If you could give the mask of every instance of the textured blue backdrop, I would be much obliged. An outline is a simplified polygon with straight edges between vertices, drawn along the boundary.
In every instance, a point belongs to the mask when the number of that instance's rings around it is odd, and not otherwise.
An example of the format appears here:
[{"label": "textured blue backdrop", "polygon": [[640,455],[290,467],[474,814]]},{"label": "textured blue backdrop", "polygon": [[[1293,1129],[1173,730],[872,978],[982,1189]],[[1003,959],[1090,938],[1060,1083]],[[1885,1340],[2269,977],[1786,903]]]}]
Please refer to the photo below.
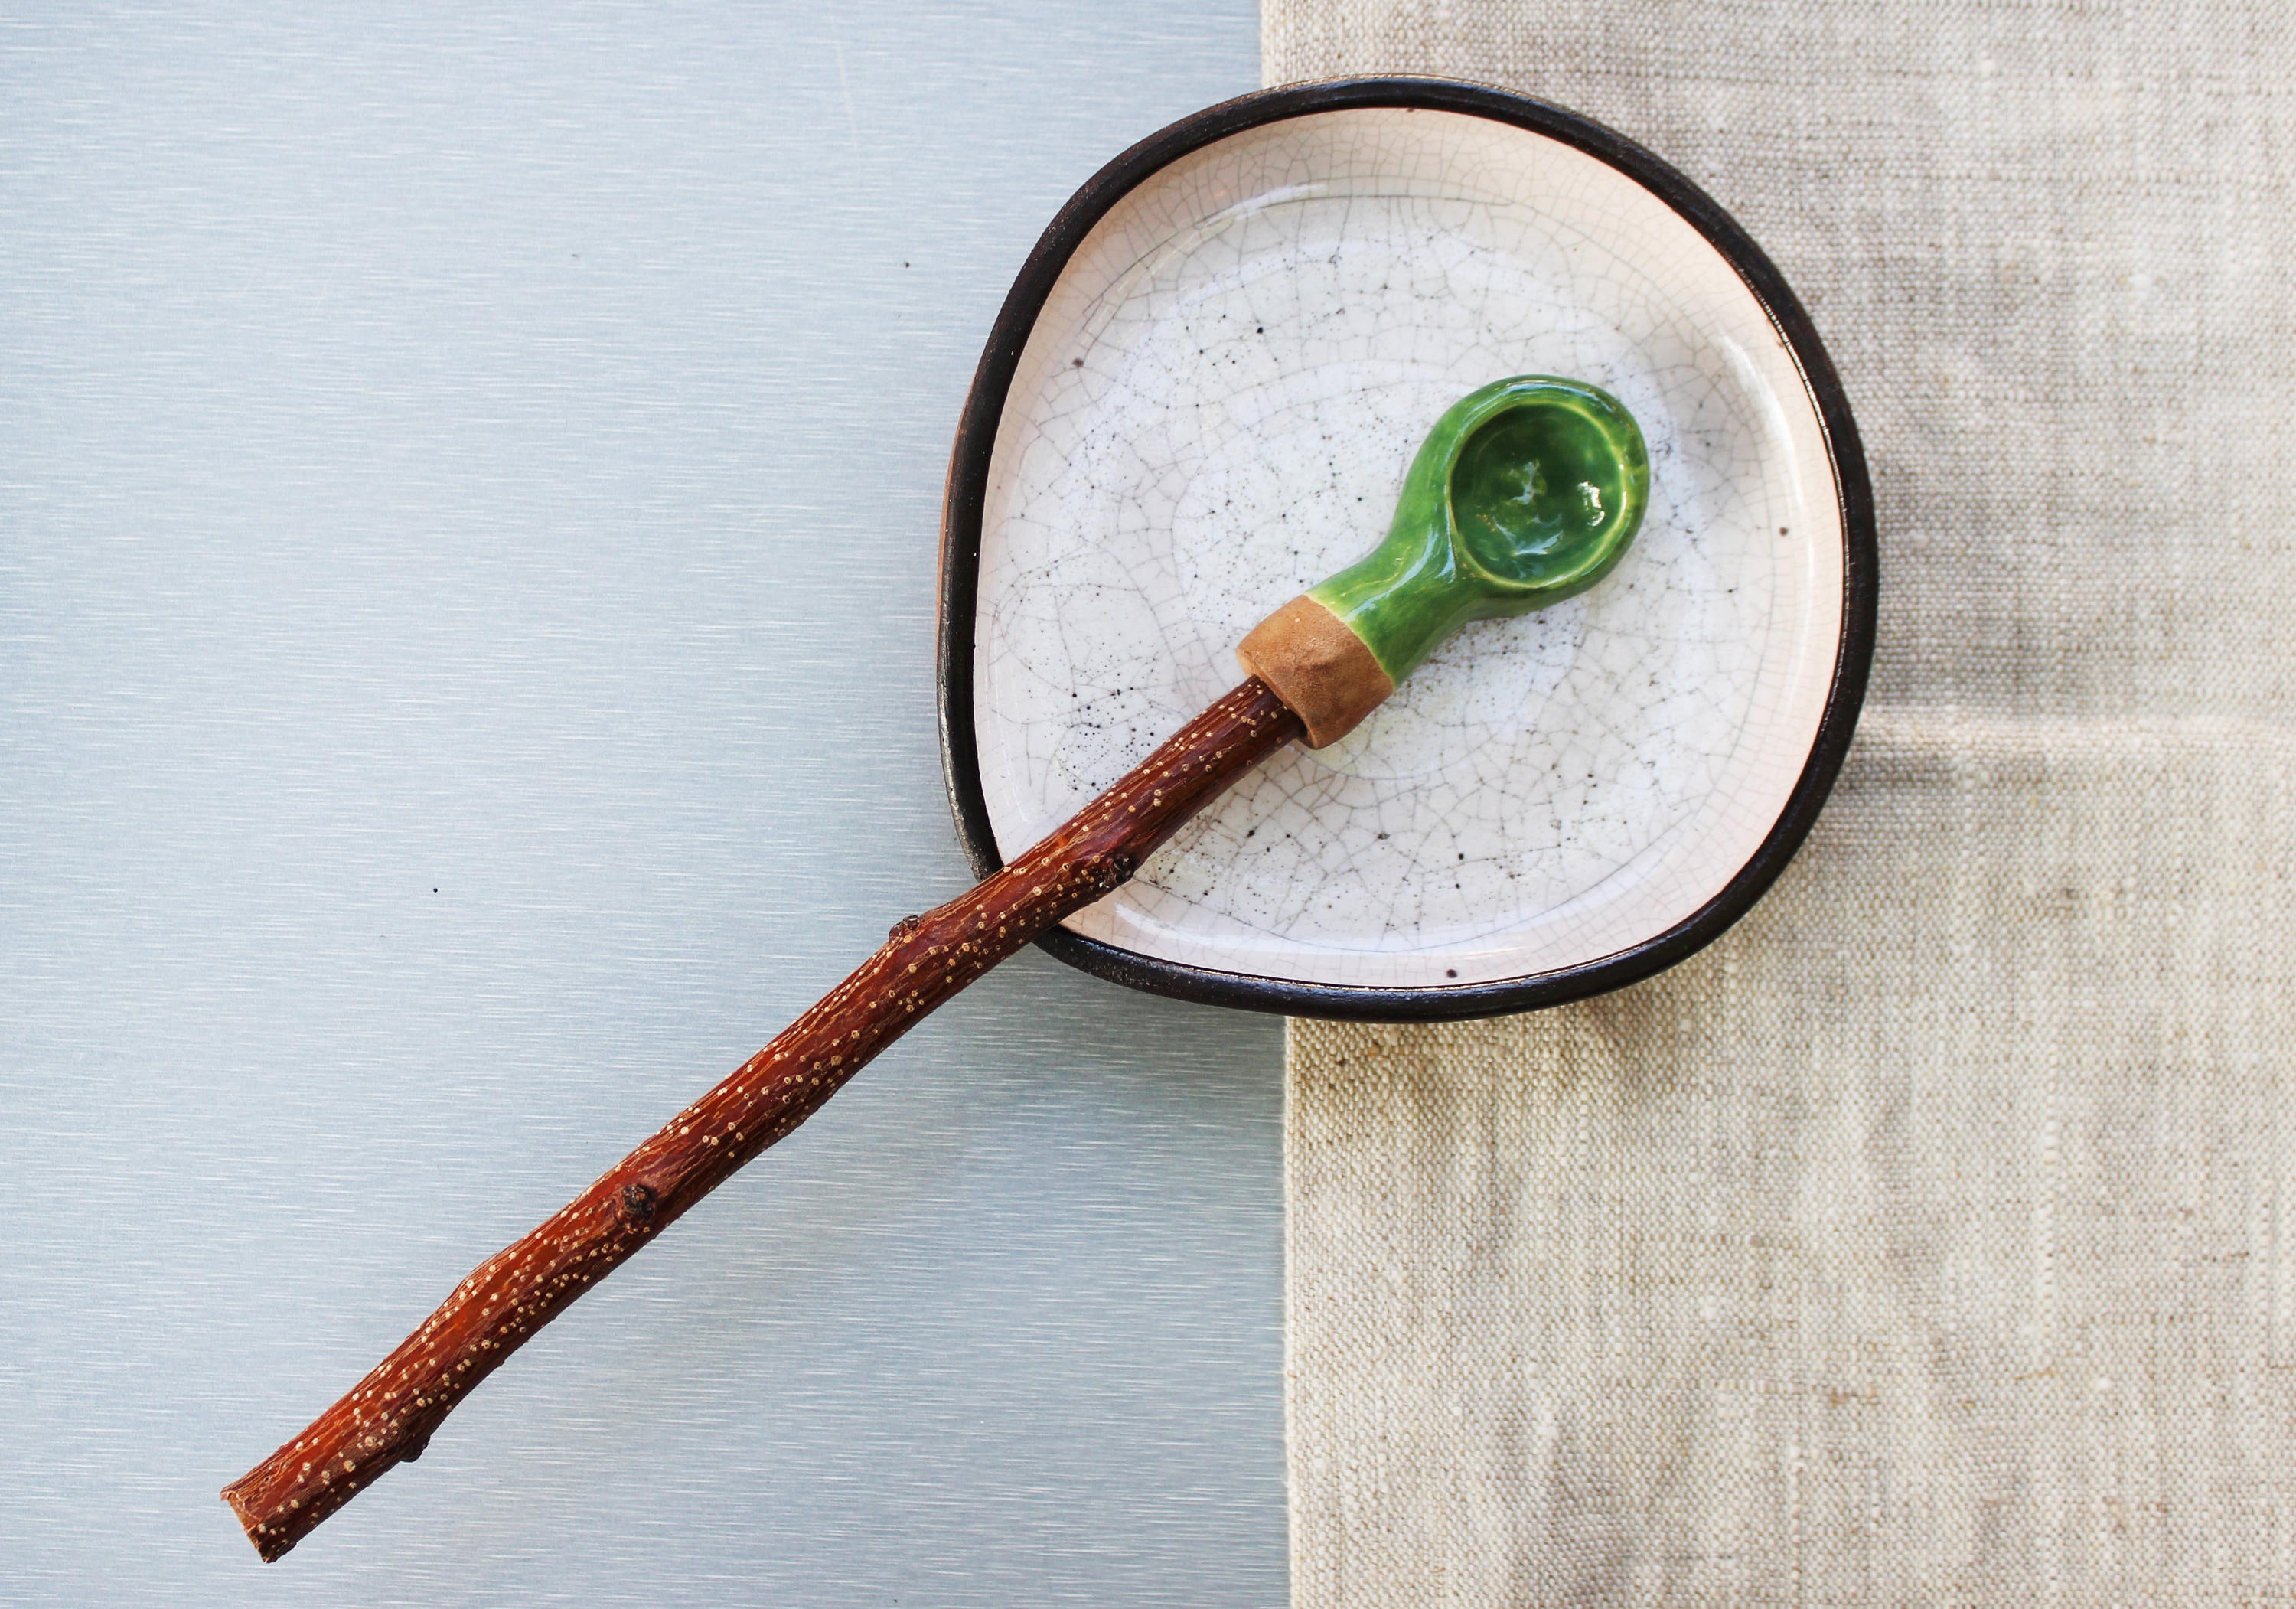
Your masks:
[{"label": "textured blue backdrop", "polygon": [[0,1601],[30,1604],[1250,1604],[1283,1599],[1278,1022],[1139,998],[1027,955],[910,1038],[834,1104],[529,1347],[403,1468],[275,1568],[259,1567],[215,1492],[352,1382],[478,1260],[524,1230],[833,982],[898,917],[963,885],[936,765],[930,638],[939,486],[950,430],[991,314],[1031,239],[1073,185],[1135,136],[1257,79],[1251,0],[962,2],[865,6],[59,8],[0,28],[0,1163],[17,1215],[0,1247],[0,1419],[14,1473],[0,1498]]}]

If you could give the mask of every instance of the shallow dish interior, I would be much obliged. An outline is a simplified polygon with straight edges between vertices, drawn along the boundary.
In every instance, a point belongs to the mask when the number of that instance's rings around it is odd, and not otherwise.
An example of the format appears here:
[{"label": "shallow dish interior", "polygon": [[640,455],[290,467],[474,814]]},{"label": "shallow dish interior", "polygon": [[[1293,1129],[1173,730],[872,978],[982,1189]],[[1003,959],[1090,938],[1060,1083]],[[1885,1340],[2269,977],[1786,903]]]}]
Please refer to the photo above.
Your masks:
[{"label": "shallow dish interior", "polygon": [[973,719],[981,797],[1000,851],[1008,859],[1067,817],[1240,677],[1233,647],[1266,613],[1370,547],[1384,531],[1405,468],[1427,428],[1460,395],[1504,375],[1548,372],[1593,382],[1633,410],[1651,447],[1651,509],[1633,551],[1603,586],[1537,617],[1467,627],[1352,735],[1324,751],[1286,751],[1188,827],[1122,891],[1069,920],[1072,931],[1144,956],[1224,973],[1365,989],[1430,989],[1521,979],[1584,965],[1664,934],[1717,897],[1763,844],[1811,758],[1843,634],[1845,537],[1824,432],[1793,355],[1730,261],[1661,199],[1620,169],[1546,135],[1457,111],[1377,107],[1316,112],[1246,130],[1175,160],[1127,193],[1072,254],[1027,339],[996,435],[982,511],[973,649]]}]

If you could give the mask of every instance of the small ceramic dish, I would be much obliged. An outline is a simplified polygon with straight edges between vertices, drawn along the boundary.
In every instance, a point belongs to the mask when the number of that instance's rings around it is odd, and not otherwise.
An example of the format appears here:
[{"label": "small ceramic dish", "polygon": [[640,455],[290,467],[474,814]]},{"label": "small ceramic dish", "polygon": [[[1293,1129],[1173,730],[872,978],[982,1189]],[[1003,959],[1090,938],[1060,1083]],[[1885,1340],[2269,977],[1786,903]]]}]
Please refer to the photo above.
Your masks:
[{"label": "small ceramic dish", "polygon": [[1191,998],[1309,1015],[1402,1019],[1480,1015],[1554,1004],[1637,980],[1706,944],[1759,899],[1807,833],[1848,746],[1871,654],[1876,578],[1870,496],[1850,411],[1813,328],[1776,270],[1716,203],[1654,156],[1577,114],[1479,86],[1382,78],[1292,86],[1244,97],[1185,119],[1113,160],[1061,210],[1025,266],[993,330],[956,438],[945,510],[939,653],[947,780],[963,840],[983,874],[1044,835],[1241,677],[1233,648],[1261,617],[1378,542],[1411,455],[1431,423],[1466,391],[1514,374],[1561,374],[1603,387],[1633,410],[1651,448],[1650,511],[1626,562],[1598,588],[1537,616],[1467,627],[1352,735],[1324,751],[1288,750],[1205,812],[1119,890],[1044,940],[1062,959],[1126,983]]}]

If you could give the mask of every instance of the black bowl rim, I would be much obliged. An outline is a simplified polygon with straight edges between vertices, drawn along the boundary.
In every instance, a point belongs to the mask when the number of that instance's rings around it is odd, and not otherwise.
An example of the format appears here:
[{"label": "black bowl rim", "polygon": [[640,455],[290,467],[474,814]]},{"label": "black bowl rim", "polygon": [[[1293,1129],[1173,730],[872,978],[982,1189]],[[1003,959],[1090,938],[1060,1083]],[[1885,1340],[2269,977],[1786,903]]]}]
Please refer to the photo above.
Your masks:
[{"label": "black bowl rim", "polygon": [[979,779],[972,669],[982,514],[994,444],[1021,355],[1054,283],[1089,232],[1128,192],[1171,163],[1217,141],[1281,120],[1351,108],[1424,108],[1488,119],[1558,140],[1616,168],[1667,202],[1734,267],[1796,359],[1820,422],[1840,499],[1845,550],[1841,634],[1824,710],[1806,765],[1779,817],[1755,852],[1717,895],[1679,924],[1635,946],[1565,968],[1494,981],[1417,989],[1341,986],[1185,966],[1055,928],[1036,942],[1059,960],[1120,984],[1186,1000],[1313,1018],[1394,1022],[1469,1019],[1554,1006],[1634,983],[1683,960],[1717,938],[1759,900],[1804,841],[1835,781],[1853,735],[1872,661],[1879,580],[1873,499],[1860,439],[1839,376],[1808,316],[1775,265],[1719,203],[1654,153],[1593,119],[1559,106],[1478,83],[1428,78],[1362,77],[1287,85],[1240,96],[1187,116],[1126,150],[1089,179],[1056,214],[1022,266],[991,329],[955,433],[945,491],[940,567],[938,680],[945,781],[959,834],[976,874],[985,877],[1002,866]]}]

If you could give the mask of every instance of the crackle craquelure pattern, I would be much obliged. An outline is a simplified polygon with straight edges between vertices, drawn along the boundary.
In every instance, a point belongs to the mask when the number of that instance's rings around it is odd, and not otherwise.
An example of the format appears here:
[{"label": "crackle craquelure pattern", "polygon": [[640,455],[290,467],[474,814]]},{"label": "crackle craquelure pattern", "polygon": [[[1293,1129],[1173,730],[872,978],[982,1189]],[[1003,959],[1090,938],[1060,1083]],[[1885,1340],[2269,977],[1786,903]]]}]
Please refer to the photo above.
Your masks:
[{"label": "crackle craquelure pattern", "polygon": [[1076,932],[1160,958],[1218,970],[1371,988],[1517,979],[1594,960],[1665,932],[1720,891],[1775,825],[1814,742],[1840,636],[1841,526],[1824,443],[1793,360],[1730,265],[1683,219],[1623,173],[1544,135],[1456,113],[1381,109],[1319,113],[1235,135],[1168,166],[1112,209],[1072,258],[1025,349],[996,439],[983,523],[974,689],[982,787],[1001,852],[1008,859],[1079,807],[1239,677],[1232,648],[1257,620],[1379,539],[1412,452],[1443,408],[1472,388],[1511,374],[1554,373],[1596,382],[1635,411],[1652,448],[1652,505],[1634,551],[1603,587],[1538,617],[1467,628],[1357,732],[1325,751],[1282,754],[1167,846],[1128,888],[1070,920]]}]

